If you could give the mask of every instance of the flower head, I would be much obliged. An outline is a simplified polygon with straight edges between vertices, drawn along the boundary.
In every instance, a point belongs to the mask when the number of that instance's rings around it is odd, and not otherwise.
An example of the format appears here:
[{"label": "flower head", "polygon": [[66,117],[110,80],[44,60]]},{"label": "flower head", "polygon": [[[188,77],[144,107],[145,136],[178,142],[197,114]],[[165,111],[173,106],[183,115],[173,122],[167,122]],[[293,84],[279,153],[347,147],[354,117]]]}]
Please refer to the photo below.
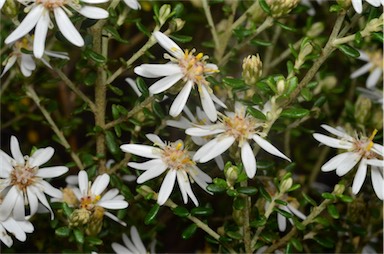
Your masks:
[{"label": "flower head", "polygon": [[170,115],[174,117],[178,116],[184,108],[192,88],[196,85],[200,96],[203,109],[211,121],[216,121],[217,117],[217,114],[214,102],[225,108],[225,106],[213,93],[205,77],[218,71],[217,65],[206,63],[206,60],[209,58],[201,53],[195,54],[195,50],[188,50],[184,51],[173,41],[161,32],[154,32],[153,35],[162,47],[168,51],[171,55],[165,53],[165,57],[171,61],[166,64],[143,64],[134,69],[135,73],[144,77],[151,78],[164,77],[153,84],[148,90],[153,94],[157,94],[163,92],[176,84],[179,80],[183,80],[185,84],[172,104],[170,110]]},{"label": "flower head", "polygon": [[22,155],[17,138],[13,136],[11,138],[11,151],[13,158],[8,155],[1,150],[0,151],[1,166],[0,167],[0,191],[5,197],[0,208],[0,219],[4,219],[11,215],[18,220],[24,220],[25,216],[25,210],[24,205],[29,205],[30,215],[34,215],[37,211],[39,200],[51,213],[51,218],[53,218],[53,213],[47,200],[44,193],[55,198],[62,198],[62,192],[58,189],[54,188],[51,184],[44,180],[44,178],[51,178],[61,176],[67,172],[68,168],[63,166],[59,166],[40,168],[40,166],[46,163],[54,154],[54,149],[50,147],[38,149],[33,153],[31,157]]},{"label": "flower head", "polygon": [[169,197],[173,189],[176,179],[183,197],[184,203],[187,203],[189,196],[197,207],[198,205],[198,201],[191,188],[190,182],[195,181],[202,189],[206,190],[207,184],[211,182],[211,178],[197,167],[191,157],[190,153],[185,149],[182,141],[180,140],[166,144],[156,135],[151,134],[146,134],[147,138],[153,142],[158,147],[154,147],[145,145],[129,144],[122,145],[121,149],[125,152],[152,159],[152,160],[142,163],[129,162],[127,166],[140,170],[145,170],[145,172],[138,177],[137,182],[140,184],[158,176],[168,170],[160,189],[158,199],[157,201],[159,205],[163,205]]},{"label": "flower head", "polygon": [[[362,13],[362,8],[363,0],[352,0],[352,5],[355,11],[360,14]],[[384,6],[384,1],[380,0],[365,0],[366,2],[375,7],[379,7],[380,5],[380,4]]]},{"label": "flower head", "polygon": [[5,43],[9,44],[14,42],[28,33],[35,27],[35,33],[33,47],[34,56],[37,58],[41,58],[43,56],[48,28],[53,26],[51,19],[50,14],[54,15],[57,25],[60,31],[67,40],[73,44],[80,47],[84,45],[84,40],[70,20],[68,16],[73,16],[73,10],[88,18],[93,19],[103,19],[108,17],[108,12],[102,8],[86,5],[89,4],[95,4],[107,2],[109,0],[96,0],[92,1],[88,0],[19,0],[22,4],[27,5],[25,9],[28,13],[24,19],[16,29],[5,39]]},{"label": "flower head", "polygon": [[186,131],[187,134],[193,136],[205,136],[218,134],[216,137],[201,147],[196,153],[193,158],[197,161],[203,163],[208,161],[223,153],[236,141],[241,149],[241,157],[246,173],[249,178],[253,178],[256,173],[256,160],[253,152],[248,140],[253,139],[261,148],[274,155],[290,161],[291,160],[287,157],[271,144],[260,136],[262,135],[261,129],[264,123],[258,121],[250,115],[246,115],[245,107],[239,104],[236,104],[236,112],[227,112],[226,115],[222,115],[219,123],[212,125],[201,125],[197,127],[189,128]]},{"label": "flower head", "polygon": [[330,147],[341,149],[346,151],[337,155],[324,164],[321,169],[325,172],[336,170],[337,175],[342,176],[348,173],[355,165],[359,164],[352,186],[352,191],[355,195],[359,192],[366,177],[368,165],[371,165],[371,177],[374,190],[379,199],[383,200],[384,194],[384,181],[383,174],[384,162],[383,158],[384,154],[384,146],[377,144],[372,141],[377,131],[376,129],[369,138],[364,136],[358,137],[356,134],[354,138],[341,129],[336,129],[327,125],[320,125],[325,129],[332,134],[336,135],[339,138],[334,138],[318,133],[314,133],[313,135],[316,140]]},{"label": "flower head", "polygon": [[7,231],[15,236],[19,241],[24,242],[26,239],[26,233],[31,233],[35,230],[31,222],[24,220],[18,221],[11,217],[8,217],[8,218],[4,220],[0,220],[0,239],[7,247],[11,247],[13,245],[13,241],[11,237],[7,234]]},{"label": "flower head", "polygon": [[[141,239],[136,227],[132,226],[130,230],[130,233],[131,239],[125,234],[122,235],[123,241],[125,245],[125,246],[122,245],[118,243],[112,243],[112,249],[118,254],[129,254],[133,253],[140,254],[144,254],[148,253]],[[155,253],[154,249],[156,241],[151,242],[151,253]]]},{"label": "flower head", "polygon": [[367,80],[366,81],[366,87],[368,88],[372,88],[376,86],[376,85],[382,77],[384,65],[383,54],[381,50],[377,50],[379,51],[371,52],[367,52],[359,51],[361,55],[357,58],[363,61],[368,62],[366,64],[352,73],[350,77],[352,78],[356,78],[366,73],[370,72],[370,73]]}]

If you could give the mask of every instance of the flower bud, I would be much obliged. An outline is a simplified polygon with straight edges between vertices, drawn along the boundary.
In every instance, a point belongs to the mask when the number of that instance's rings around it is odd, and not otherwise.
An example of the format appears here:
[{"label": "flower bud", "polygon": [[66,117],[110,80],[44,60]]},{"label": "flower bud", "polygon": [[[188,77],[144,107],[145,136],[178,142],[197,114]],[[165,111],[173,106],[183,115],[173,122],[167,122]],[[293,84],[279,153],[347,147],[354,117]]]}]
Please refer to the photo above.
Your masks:
[{"label": "flower bud", "polygon": [[317,22],[313,24],[312,25],[308,31],[307,31],[306,35],[311,38],[315,38],[321,34],[324,30],[324,24],[321,22]]},{"label": "flower bud", "polygon": [[373,111],[372,115],[371,120],[372,118],[372,123],[374,128],[379,130],[380,129],[383,127],[383,113],[382,108],[377,108]]},{"label": "flower bud", "polygon": [[285,81],[283,80],[279,80],[277,83],[277,90],[279,95],[280,95],[284,94],[286,86],[285,85]]},{"label": "flower bud", "polygon": [[350,1],[352,0],[336,0],[337,4],[341,6],[344,10],[348,10],[350,7],[352,2]]},{"label": "flower bud", "polygon": [[94,236],[96,235],[101,231],[103,222],[104,212],[104,208],[97,206],[96,206],[94,210],[86,227],[85,231],[87,235]]},{"label": "flower bud", "polygon": [[384,14],[383,14],[378,18],[377,18],[370,20],[368,24],[366,26],[365,30],[369,32],[375,32],[382,31],[382,28],[384,24]]},{"label": "flower bud", "polygon": [[238,178],[239,172],[237,171],[239,171],[238,167],[234,166],[232,166],[227,169],[224,170],[225,178],[226,176],[227,185],[232,188],[236,182]]},{"label": "flower bud", "polygon": [[286,179],[285,179],[281,182],[280,189],[280,193],[284,193],[288,191],[287,190],[291,188],[293,183],[293,181],[291,177],[290,177]]},{"label": "flower bud", "polygon": [[358,123],[364,125],[369,118],[369,117],[371,110],[372,105],[371,100],[365,97],[361,96],[359,96],[355,104],[355,109],[354,116],[357,122]]},{"label": "flower bud", "polygon": [[299,1],[300,0],[267,0],[267,3],[270,7],[272,15],[272,17],[277,18],[287,14],[291,12],[291,10],[295,8],[298,5]]},{"label": "flower bud", "polygon": [[185,23],[185,21],[179,18],[174,18],[176,19],[172,19],[169,23],[169,27],[172,32],[176,32],[180,30],[184,27]]},{"label": "flower bud", "polygon": [[341,195],[344,191],[345,189],[345,185],[341,184],[336,184],[333,191],[333,194],[337,195]]},{"label": "flower bud", "polygon": [[74,210],[69,219],[69,226],[72,227],[76,227],[87,224],[89,222],[91,213],[90,211],[84,208],[80,208],[82,209],[78,209]]},{"label": "flower bud", "polygon": [[242,68],[243,68],[242,75],[244,81],[247,85],[251,86],[255,85],[257,81],[258,81],[262,74],[262,62],[260,59],[259,55],[257,53],[256,57],[255,55],[250,55],[246,58],[244,58]]},{"label": "flower bud", "polygon": [[165,4],[161,6],[159,12],[159,18],[158,16],[160,24],[161,25],[163,25],[169,17],[169,16],[171,12],[171,6],[169,4]]},{"label": "flower bud", "polygon": [[3,13],[5,13],[8,17],[12,18],[17,16],[19,13],[19,7],[17,5],[17,1],[11,0],[6,0],[6,1],[2,9]]},{"label": "flower bud", "polygon": [[237,225],[242,226],[244,223],[244,217],[243,210],[239,210],[233,209],[232,216],[232,217]]}]

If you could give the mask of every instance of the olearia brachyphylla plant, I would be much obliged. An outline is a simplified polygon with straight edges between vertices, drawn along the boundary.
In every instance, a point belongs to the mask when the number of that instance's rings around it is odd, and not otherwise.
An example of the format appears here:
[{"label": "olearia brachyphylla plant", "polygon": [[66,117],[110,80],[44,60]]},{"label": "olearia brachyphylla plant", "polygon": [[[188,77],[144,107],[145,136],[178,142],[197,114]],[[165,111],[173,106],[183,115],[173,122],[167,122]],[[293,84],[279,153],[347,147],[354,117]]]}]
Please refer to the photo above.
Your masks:
[{"label": "olearia brachyphylla plant", "polygon": [[175,1],[98,0],[0,0],[1,22],[0,37],[1,67],[0,74],[1,117],[0,184],[0,239],[2,253],[32,252],[125,253],[173,252],[184,253],[348,253],[383,252],[383,210],[384,186],[383,108],[383,0],[318,1],[288,0],[213,1],[205,0]]}]

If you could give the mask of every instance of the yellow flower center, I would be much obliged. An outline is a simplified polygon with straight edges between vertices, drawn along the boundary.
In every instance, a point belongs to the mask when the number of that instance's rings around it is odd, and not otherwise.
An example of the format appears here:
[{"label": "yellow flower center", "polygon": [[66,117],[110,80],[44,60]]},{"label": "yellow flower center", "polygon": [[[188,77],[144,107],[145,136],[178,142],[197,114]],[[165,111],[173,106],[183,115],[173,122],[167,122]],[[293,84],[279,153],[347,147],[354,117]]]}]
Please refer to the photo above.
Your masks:
[{"label": "yellow flower center", "polygon": [[11,185],[17,186],[18,188],[24,192],[26,192],[26,188],[34,183],[35,179],[35,174],[37,173],[38,167],[30,167],[28,161],[28,157],[26,157],[26,161],[25,165],[20,165],[18,164],[14,165],[14,168],[11,173]]},{"label": "yellow flower center", "polygon": [[183,144],[181,141],[179,141],[172,143],[163,148],[162,155],[162,159],[163,161],[169,168],[179,170],[187,170],[190,166],[195,164],[191,159],[189,154],[187,150],[184,150]]},{"label": "yellow flower center", "polygon": [[55,8],[65,6],[63,5],[67,4],[68,0],[36,0],[36,4],[42,4],[45,8],[49,9],[53,9]]},{"label": "yellow flower center", "polygon": [[353,151],[359,152],[363,156],[367,159],[377,158],[378,155],[374,152],[371,150],[374,145],[373,140],[378,131],[375,129],[369,138],[364,137],[360,139],[356,139],[354,143]]},{"label": "yellow flower center", "polygon": [[84,208],[88,210],[92,210],[95,206],[96,203],[100,200],[101,196],[99,195],[89,195],[82,197],[80,200],[80,208]]}]

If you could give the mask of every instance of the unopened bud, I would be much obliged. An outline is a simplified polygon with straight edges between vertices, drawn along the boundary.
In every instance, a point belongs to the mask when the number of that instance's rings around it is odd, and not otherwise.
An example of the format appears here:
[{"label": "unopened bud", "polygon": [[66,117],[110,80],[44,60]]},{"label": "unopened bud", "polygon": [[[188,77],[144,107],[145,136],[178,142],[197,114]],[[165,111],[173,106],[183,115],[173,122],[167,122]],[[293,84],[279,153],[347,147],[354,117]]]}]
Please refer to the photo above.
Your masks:
[{"label": "unopened bud", "polygon": [[369,118],[369,117],[371,110],[372,104],[371,100],[365,97],[361,96],[359,96],[355,104],[355,109],[354,116],[357,122],[358,123],[364,125]]},{"label": "unopened bud", "polygon": [[285,85],[285,81],[283,80],[279,80],[277,83],[277,90],[279,95],[280,95],[284,94],[286,86]]},{"label": "unopened bud", "polygon": [[350,7],[352,2],[350,1],[352,0],[336,0],[337,4],[341,6],[344,10],[348,10]]},{"label": "unopened bud", "polygon": [[239,169],[235,166],[232,166],[227,169],[224,170],[224,173],[226,177],[227,184],[229,187],[233,187],[236,182],[238,178],[239,172],[238,173]]},{"label": "unopened bud", "polygon": [[317,22],[313,24],[312,25],[308,31],[307,31],[306,35],[311,38],[315,38],[321,34],[324,30],[324,24],[321,22]]},{"label": "unopened bud", "polygon": [[313,48],[313,46],[311,45],[309,40],[305,40],[305,41],[301,46],[300,51],[298,57],[295,62],[295,68],[298,69],[303,65],[306,59],[305,59],[307,55],[308,55],[312,52]]},{"label": "unopened bud", "polygon": [[185,23],[185,21],[179,18],[174,18],[176,19],[172,19],[169,23],[169,27],[172,32],[176,32],[180,30],[184,27]]},{"label": "unopened bud", "polygon": [[101,231],[103,223],[104,212],[104,208],[97,206],[96,206],[94,210],[86,227],[85,231],[87,235],[94,236],[98,234]]},{"label": "unopened bud", "polygon": [[10,18],[16,17],[19,13],[20,9],[17,5],[17,1],[11,0],[6,0],[6,1],[2,9],[3,13],[5,14]]},{"label": "unopened bud", "polygon": [[171,12],[171,6],[169,4],[165,4],[161,6],[159,12],[159,19],[160,25],[164,24],[169,17],[169,16]]},{"label": "unopened bud", "polygon": [[377,18],[370,20],[368,24],[366,26],[365,30],[369,32],[375,32],[382,31],[382,28],[384,24],[384,14],[383,14],[378,18]]},{"label": "unopened bud", "polygon": [[372,115],[371,120],[372,118],[372,123],[374,128],[379,130],[380,129],[383,127],[383,113],[382,108],[377,108],[373,111]]},{"label": "unopened bud", "polygon": [[291,188],[293,183],[293,181],[291,177],[289,178],[288,178],[282,181],[281,185],[280,186],[280,192],[283,193],[287,192],[287,190]]},{"label": "unopened bud", "polygon": [[345,185],[341,184],[336,184],[334,188],[333,193],[335,195],[339,195],[343,194],[343,193],[345,189]]},{"label": "unopened bud", "polygon": [[255,85],[257,81],[258,81],[262,74],[262,62],[260,59],[259,55],[257,53],[256,57],[255,55],[250,55],[246,58],[244,58],[242,67],[243,69],[242,74],[244,81],[247,85],[251,86]]},{"label": "unopened bud", "polygon": [[272,15],[272,17],[277,18],[287,14],[291,12],[291,10],[295,8],[298,5],[299,1],[300,0],[267,0],[267,3],[270,7]]},{"label": "unopened bud", "polygon": [[80,208],[82,209],[78,209],[74,210],[69,219],[69,226],[72,227],[76,227],[87,224],[89,222],[91,213],[90,211],[84,208]]}]

